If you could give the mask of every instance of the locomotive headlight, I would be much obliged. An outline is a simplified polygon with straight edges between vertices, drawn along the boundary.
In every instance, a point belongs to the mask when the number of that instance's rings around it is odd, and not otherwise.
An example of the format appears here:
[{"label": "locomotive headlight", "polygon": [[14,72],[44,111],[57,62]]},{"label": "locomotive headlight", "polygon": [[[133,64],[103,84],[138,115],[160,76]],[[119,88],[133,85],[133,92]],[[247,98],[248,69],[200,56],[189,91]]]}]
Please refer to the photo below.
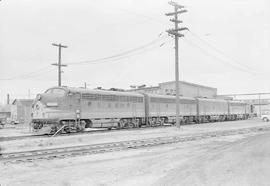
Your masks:
[{"label": "locomotive headlight", "polygon": [[39,93],[36,98],[38,99],[36,100],[41,100],[41,95]]},{"label": "locomotive headlight", "polygon": [[79,119],[80,117],[80,110],[76,110],[76,118]]}]

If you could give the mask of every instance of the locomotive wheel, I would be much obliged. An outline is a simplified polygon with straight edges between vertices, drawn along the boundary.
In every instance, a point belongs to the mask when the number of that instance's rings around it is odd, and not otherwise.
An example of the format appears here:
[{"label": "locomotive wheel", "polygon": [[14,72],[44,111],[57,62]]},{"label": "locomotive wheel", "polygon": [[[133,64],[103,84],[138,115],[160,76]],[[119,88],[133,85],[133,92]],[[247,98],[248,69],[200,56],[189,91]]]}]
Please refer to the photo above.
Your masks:
[{"label": "locomotive wheel", "polygon": [[268,118],[264,117],[263,120],[264,122],[268,122],[269,121]]},{"label": "locomotive wheel", "polygon": [[126,127],[129,128],[134,128],[135,125],[132,123],[130,122],[126,124]]},{"label": "locomotive wheel", "polygon": [[53,134],[57,132],[57,127],[56,126],[52,126],[51,129],[50,133]]},{"label": "locomotive wheel", "polygon": [[92,121],[88,120],[84,121],[86,122],[85,127],[86,128],[91,128],[93,124],[92,125]]},{"label": "locomotive wheel", "polygon": [[61,132],[63,133],[63,131],[67,133],[71,133],[71,129],[67,126],[65,127],[64,128]]},{"label": "locomotive wheel", "polygon": [[161,125],[162,126],[163,126],[165,122],[164,123],[165,119],[163,118],[162,118],[160,123]]},{"label": "locomotive wheel", "polygon": [[124,120],[122,118],[118,123],[118,129],[120,129],[124,128],[125,124]]},{"label": "locomotive wheel", "polygon": [[84,131],[86,125],[87,125],[85,121],[80,121],[80,122],[77,126],[76,130],[77,132],[81,132]]}]

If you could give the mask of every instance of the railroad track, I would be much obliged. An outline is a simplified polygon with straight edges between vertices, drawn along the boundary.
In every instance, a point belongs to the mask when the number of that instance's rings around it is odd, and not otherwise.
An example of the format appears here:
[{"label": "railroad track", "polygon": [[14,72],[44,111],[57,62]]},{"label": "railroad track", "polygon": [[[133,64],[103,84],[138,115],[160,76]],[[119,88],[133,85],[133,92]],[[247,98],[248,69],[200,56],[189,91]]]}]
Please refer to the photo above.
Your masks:
[{"label": "railroad track", "polygon": [[[157,128],[162,128],[174,126],[175,125],[167,124],[166,125],[158,126],[143,126],[140,128],[131,128],[117,129],[107,130],[109,129],[99,130],[93,130],[80,132],[70,133],[62,133],[58,134],[55,136],[53,137],[71,136],[84,134],[91,133],[104,133],[108,132],[125,131],[141,130]],[[2,137],[0,137],[0,142],[6,141],[21,140],[25,139],[50,137],[53,135],[51,134],[34,134],[32,135],[12,136]],[[188,123],[190,124],[185,124],[188,125],[192,125],[196,123]],[[202,122],[201,124],[203,124]]]},{"label": "railroad track", "polygon": [[192,141],[206,139],[216,137],[235,135],[242,134],[246,134],[254,132],[259,133],[257,132],[262,132],[269,131],[270,127],[255,127],[251,128],[221,131],[197,134],[188,136],[178,136],[164,137],[144,139],[138,140],[122,141],[118,142],[97,144],[69,147],[57,148],[42,150],[36,150],[21,152],[7,153],[3,153],[0,157],[0,163],[10,163],[31,162],[37,160],[48,160],[58,158],[62,158],[71,157],[101,153],[131,149],[143,148],[182,142]]},{"label": "railroad track", "polygon": [[[104,133],[109,132],[124,131],[141,130],[157,128],[161,128],[170,127],[173,125],[165,125],[161,126],[149,127],[133,128],[115,129],[110,130],[106,129],[102,130],[93,130],[80,132],[74,133],[64,133],[56,135],[55,137],[68,136],[78,135],[90,133]],[[36,138],[50,137],[53,135],[51,134],[37,134],[33,135],[30,135],[14,136],[0,137],[0,141],[6,141],[21,140],[25,139]]]}]

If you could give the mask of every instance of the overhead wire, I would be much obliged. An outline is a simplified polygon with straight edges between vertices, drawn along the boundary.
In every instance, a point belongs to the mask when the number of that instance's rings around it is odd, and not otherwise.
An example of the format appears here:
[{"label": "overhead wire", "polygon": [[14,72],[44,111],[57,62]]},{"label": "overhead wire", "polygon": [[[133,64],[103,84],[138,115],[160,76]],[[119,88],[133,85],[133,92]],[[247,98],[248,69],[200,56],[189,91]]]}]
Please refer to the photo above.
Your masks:
[{"label": "overhead wire", "polygon": [[218,61],[222,63],[227,66],[228,65],[232,67],[233,68],[246,73],[250,73],[253,74],[252,72],[248,71],[247,70],[235,65],[234,63],[229,63],[228,61],[221,58],[208,51],[202,47],[201,47],[197,44],[191,41],[186,38],[184,38],[183,41],[184,41],[190,45],[197,48],[207,55],[211,57],[216,59]]},{"label": "overhead wire", "polygon": [[[135,56],[155,50],[162,47],[166,43],[170,41],[166,41],[157,46],[153,46],[149,48],[147,48],[143,50],[137,51],[128,55],[120,56],[115,58],[109,59],[108,59],[101,61],[88,63],[86,64],[92,65],[98,64],[109,63],[117,63],[121,61],[123,59],[125,59]],[[86,63],[84,63],[85,66]],[[126,62],[128,62],[127,60]]]},{"label": "overhead wire", "polygon": [[145,50],[145,49],[157,44],[163,40],[169,37],[167,36],[163,37],[161,37],[141,46],[128,50],[117,54],[106,57],[100,58],[89,60],[77,62],[70,62],[65,64],[70,65],[74,65],[91,64],[102,63],[110,61],[116,59],[114,60],[118,60],[118,58],[129,57],[130,57],[130,54],[133,54],[137,52]]},{"label": "overhead wire", "polygon": [[[174,39],[170,39],[166,41],[165,42],[158,46],[153,47],[147,50],[142,51],[139,53],[144,53],[155,50],[159,48],[164,47],[166,44],[171,42],[175,40]],[[122,71],[122,74],[121,74],[117,76],[118,79],[117,80],[113,79],[110,81],[110,84],[113,84],[119,81],[119,79],[121,79],[126,76],[126,75],[128,72],[128,70]],[[129,57],[133,56],[135,55],[132,55]]]},{"label": "overhead wire", "polygon": [[[75,65],[92,64],[98,64],[112,62],[116,62],[122,59],[130,58],[131,57],[137,55],[162,47],[166,41],[165,41],[161,43],[163,40],[168,38],[168,36],[162,37],[161,38],[159,34],[159,38],[152,41],[139,47],[122,52],[114,55],[102,58],[78,62],[68,63],[65,64],[71,65]],[[17,80],[28,79],[39,76],[45,72],[45,71],[48,72],[48,71],[51,66],[49,65],[48,65],[32,72],[16,76],[8,78],[0,78],[0,81],[2,81]]]},{"label": "overhead wire", "polygon": [[[190,30],[189,29],[189,33],[195,38],[199,40],[203,43],[205,44],[210,48],[218,53],[224,57],[225,57],[231,60],[230,61],[230,65],[233,66],[238,69],[242,71],[250,71],[248,72],[254,74],[258,75],[262,73],[258,72],[253,68],[246,64],[239,62],[239,60],[234,57],[231,56],[226,54],[221,50],[216,47],[212,44],[211,44],[200,37],[195,33]],[[163,24],[166,23],[162,21],[154,18],[152,17],[146,16],[148,15],[141,14],[127,10],[121,10],[134,15],[143,17],[156,22],[163,23]],[[215,55],[216,60],[218,58],[219,61],[224,61],[221,63],[228,63],[228,60],[225,60],[219,57],[216,57]],[[211,54],[202,48],[200,46],[201,50],[204,50],[204,52],[209,54],[210,55],[214,57],[214,54]],[[233,62],[236,64],[236,65],[233,64],[231,62]]]},{"label": "overhead wire", "polygon": [[48,72],[48,71],[50,67],[51,66],[46,66],[44,67],[39,69],[31,72],[29,73],[24,74],[8,78],[0,78],[0,81],[11,80],[25,79],[29,79],[30,78],[39,76],[44,73],[44,71]]},{"label": "overhead wire", "polygon": [[227,54],[209,42],[203,39],[195,33],[189,30],[189,32],[192,36],[208,46],[208,47],[225,57],[229,59],[243,68],[247,68],[246,69],[255,73],[259,73],[257,72],[252,68],[246,64],[244,64],[240,62],[236,58],[232,56]]}]

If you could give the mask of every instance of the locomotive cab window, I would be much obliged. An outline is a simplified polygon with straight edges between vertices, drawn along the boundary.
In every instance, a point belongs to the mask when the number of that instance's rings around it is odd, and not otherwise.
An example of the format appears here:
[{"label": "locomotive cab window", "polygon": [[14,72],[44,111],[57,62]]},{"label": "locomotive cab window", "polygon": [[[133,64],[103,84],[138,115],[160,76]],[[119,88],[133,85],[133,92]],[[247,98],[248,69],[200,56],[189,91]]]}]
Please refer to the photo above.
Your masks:
[{"label": "locomotive cab window", "polygon": [[52,88],[54,89],[50,89],[45,92],[45,93],[50,94],[64,95],[65,95],[66,91],[62,89],[58,88]]}]

